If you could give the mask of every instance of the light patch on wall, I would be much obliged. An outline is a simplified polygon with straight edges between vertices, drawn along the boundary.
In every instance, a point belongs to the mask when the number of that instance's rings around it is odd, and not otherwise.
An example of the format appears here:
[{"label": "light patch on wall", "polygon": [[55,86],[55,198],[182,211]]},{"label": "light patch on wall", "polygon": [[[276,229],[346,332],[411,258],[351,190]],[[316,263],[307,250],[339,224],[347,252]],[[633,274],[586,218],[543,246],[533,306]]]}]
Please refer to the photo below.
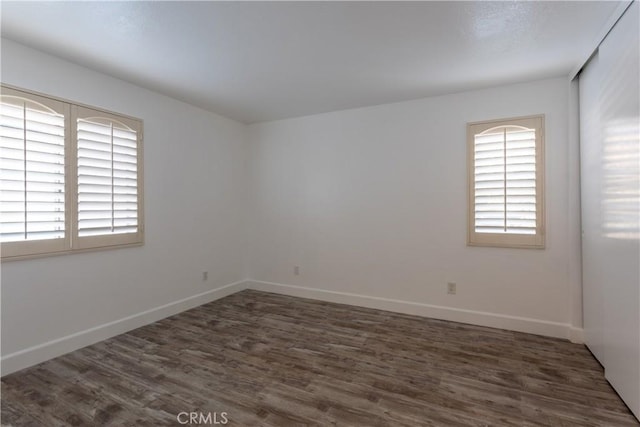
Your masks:
[{"label": "light patch on wall", "polygon": [[640,124],[637,117],[626,119],[609,122],[606,126],[603,148],[603,168],[602,195],[603,233],[605,237],[617,239],[640,240]]}]

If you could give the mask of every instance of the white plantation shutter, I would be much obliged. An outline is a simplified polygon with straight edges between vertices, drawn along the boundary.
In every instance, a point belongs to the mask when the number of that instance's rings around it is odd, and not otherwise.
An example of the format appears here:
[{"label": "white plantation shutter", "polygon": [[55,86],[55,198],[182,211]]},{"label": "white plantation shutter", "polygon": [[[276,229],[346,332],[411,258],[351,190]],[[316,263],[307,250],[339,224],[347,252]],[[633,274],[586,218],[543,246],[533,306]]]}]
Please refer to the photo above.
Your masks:
[{"label": "white plantation shutter", "polygon": [[80,247],[93,245],[100,241],[105,245],[139,242],[141,237],[139,179],[139,145],[140,123],[129,119],[77,106],[74,110],[74,121],[76,126],[77,144],[77,232]]},{"label": "white plantation shutter", "polygon": [[533,247],[543,246],[542,217],[543,189],[542,140],[543,125],[541,117],[469,124],[470,194],[470,221],[469,244]]},{"label": "white plantation shutter", "polygon": [[86,107],[2,85],[0,96],[0,253],[2,261],[57,254],[70,253],[81,250],[139,245],[143,243],[142,122],[133,118]]},{"label": "white plantation shutter", "polygon": [[3,256],[15,256],[34,253],[54,252],[64,250],[67,243],[65,173],[65,130],[68,119],[68,107],[63,103],[41,97],[31,96],[27,99],[19,92],[3,88],[0,106],[0,236]]},{"label": "white plantation shutter", "polygon": [[500,127],[476,135],[474,143],[475,209],[475,232],[492,233],[536,234],[536,179],[535,130],[515,127]]}]

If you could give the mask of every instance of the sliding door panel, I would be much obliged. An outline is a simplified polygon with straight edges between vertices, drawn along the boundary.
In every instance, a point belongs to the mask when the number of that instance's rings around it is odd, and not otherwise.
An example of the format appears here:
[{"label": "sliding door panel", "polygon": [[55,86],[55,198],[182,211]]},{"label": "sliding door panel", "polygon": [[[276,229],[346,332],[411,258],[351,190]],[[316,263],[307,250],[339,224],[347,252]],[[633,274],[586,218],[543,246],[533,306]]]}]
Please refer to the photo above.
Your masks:
[{"label": "sliding door panel", "polygon": [[607,263],[603,267],[607,279],[604,299],[606,364],[605,376],[636,414],[640,415],[640,276],[639,271],[640,249],[640,143],[639,139],[640,119],[639,14],[639,7],[636,1],[614,28],[601,45],[599,54],[602,76],[600,108],[602,131],[601,234],[603,254]]},{"label": "sliding door panel", "polygon": [[601,364],[605,366],[604,341],[604,285],[605,279],[602,275],[603,271],[599,263],[602,257],[597,230],[600,229],[601,219],[600,207],[601,193],[601,142],[599,100],[600,78],[597,53],[591,60],[580,76],[579,84],[580,90],[580,138],[581,172],[582,245],[583,285],[583,308],[585,341],[588,347]]},{"label": "sliding door panel", "polygon": [[580,77],[581,115],[581,156],[583,244],[583,279],[585,335],[587,344],[605,368],[605,376],[635,414],[640,417],[640,139],[640,45],[639,40],[640,15],[638,2],[634,2],[601,44],[596,58],[589,63]]}]

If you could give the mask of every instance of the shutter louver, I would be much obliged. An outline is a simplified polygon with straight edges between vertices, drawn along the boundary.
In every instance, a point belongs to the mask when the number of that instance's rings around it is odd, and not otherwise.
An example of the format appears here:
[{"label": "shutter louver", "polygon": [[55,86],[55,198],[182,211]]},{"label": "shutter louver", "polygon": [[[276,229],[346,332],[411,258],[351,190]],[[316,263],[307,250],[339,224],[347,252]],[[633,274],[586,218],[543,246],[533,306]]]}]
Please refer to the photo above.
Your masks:
[{"label": "shutter louver", "polygon": [[536,181],[536,139],[535,130],[516,126],[497,127],[474,136],[474,208],[475,232],[484,233],[528,234],[535,235],[537,230]]},{"label": "shutter louver", "polygon": [[138,150],[137,146],[138,136],[136,131],[110,120],[79,119],[77,121],[77,135],[78,233],[79,237],[134,233],[138,233]]},{"label": "shutter louver", "polygon": [[0,106],[0,200],[2,200],[0,220],[0,241],[5,242],[14,242],[51,239],[65,239],[65,116],[46,107],[15,97],[11,97],[11,102],[3,100]]}]

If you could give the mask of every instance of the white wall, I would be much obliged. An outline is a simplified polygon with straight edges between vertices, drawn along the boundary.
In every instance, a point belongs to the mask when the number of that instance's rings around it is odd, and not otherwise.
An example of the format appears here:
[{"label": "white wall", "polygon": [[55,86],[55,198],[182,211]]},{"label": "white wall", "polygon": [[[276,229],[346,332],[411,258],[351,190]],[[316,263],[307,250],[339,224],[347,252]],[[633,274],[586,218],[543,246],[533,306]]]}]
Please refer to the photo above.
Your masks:
[{"label": "white wall", "polygon": [[[579,173],[567,157],[570,151],[569,124],[569,98],[575,94],[566,78],[562,78],[265,123],[250,126],[250,181],[251,191],[249,269],[256,288],[346,302],[357,302],[372,306],[564,337],[571,336],[572,327],[581,328],[581,318],[574,303],[579,285],[571,259],[579,250],[578,228],[574,223],[579,214],[575,195],[569,195],[570,175]],[[546,114],[546,188],[547,234],[545,250],[466,247],[466,122],[536,114]],[[458,295],[446,295],[446,282],[457,282]],[[294,264],[300,267],[300,275],[293,275]]]},{"label": "white wall", "polygon": [[[145,245],[141,247],[3,263],[1,267],[2,287],[2,339],[3,373],[88,343],[212,298],[214,292],[114,326],[111,322],[218,288],[243,279],[244,219],[246,192],[246,126],[233,121],[3,39],[1,48],[2,60],[2,82],[138,117],[144,120],[145,220],[146,227]],[[106,324],[108,328],[80,337],[71,335]],[[48,353],[39,347],[47,342],[54,347]],[[209,280],[203,283],[201,273],[209,271]]]}]

